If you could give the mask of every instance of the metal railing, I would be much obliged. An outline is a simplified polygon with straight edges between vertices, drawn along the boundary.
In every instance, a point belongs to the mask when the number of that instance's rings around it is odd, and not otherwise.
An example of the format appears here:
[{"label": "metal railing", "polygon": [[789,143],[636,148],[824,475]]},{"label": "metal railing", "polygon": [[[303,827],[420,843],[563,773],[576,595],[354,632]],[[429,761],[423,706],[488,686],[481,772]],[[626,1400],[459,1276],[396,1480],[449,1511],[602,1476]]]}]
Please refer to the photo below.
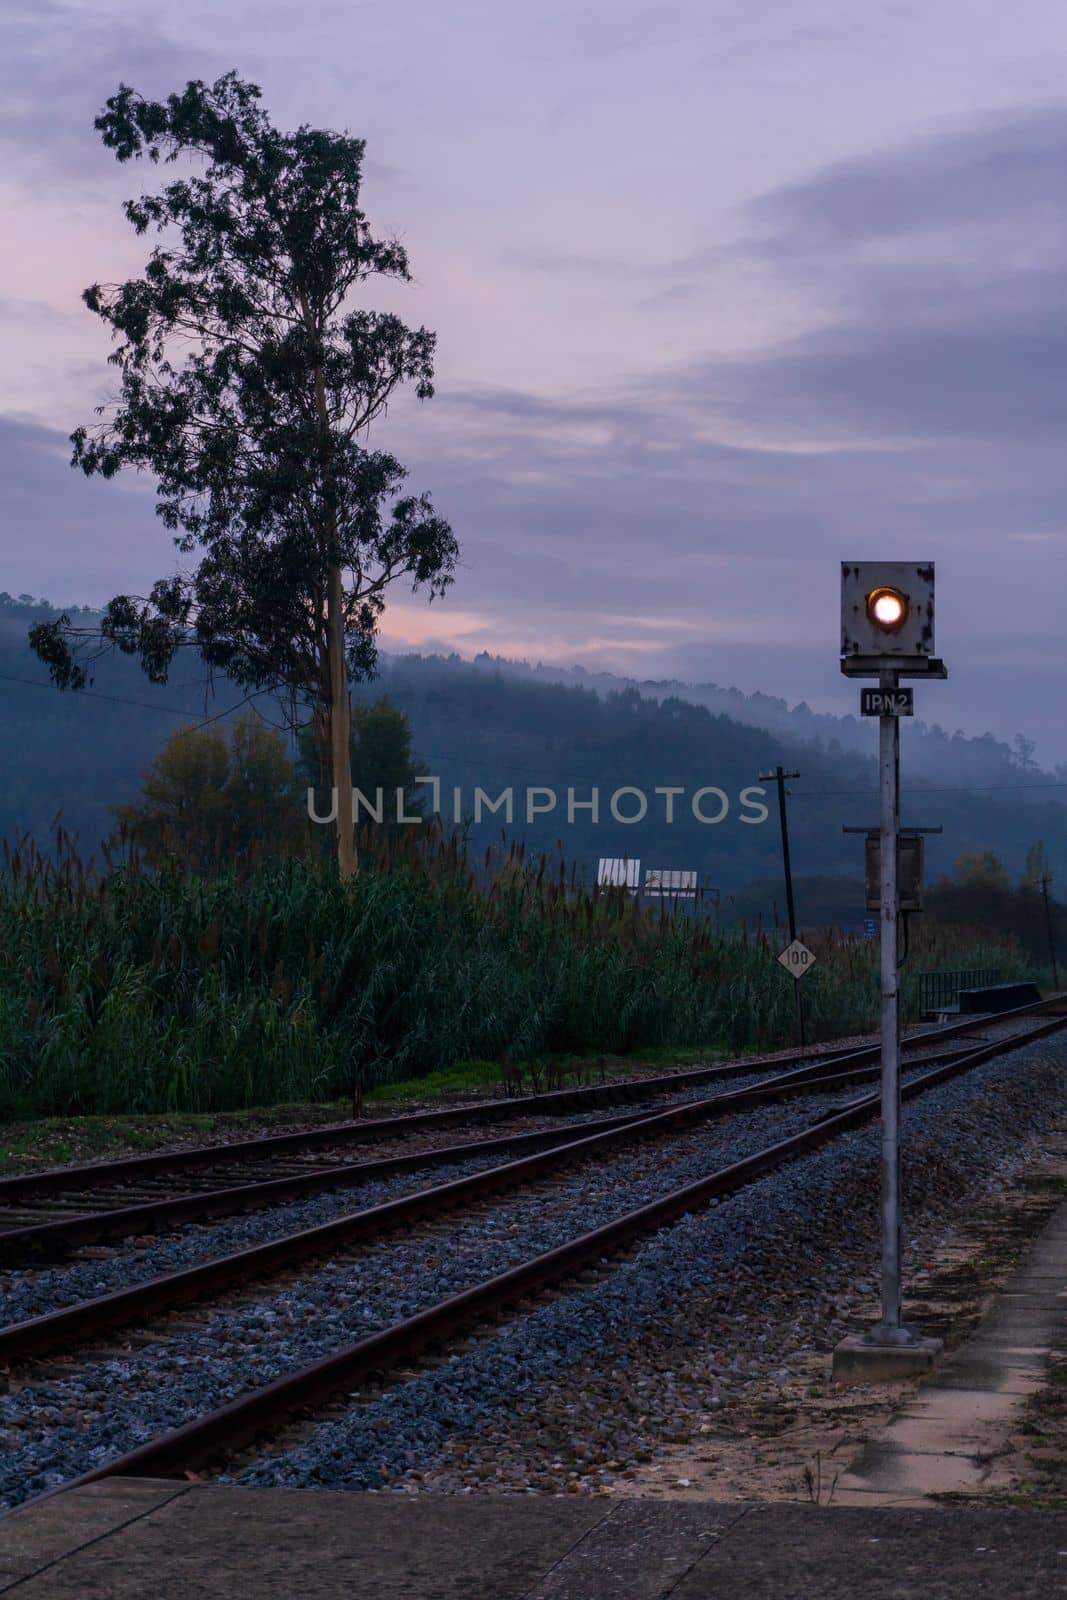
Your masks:
[{"label": "metal railing", "polygon": [[919,986],[920,1012],[941,1011],[958,1007],[960,990],[992,985],[999,982],[1002,975],[1000,969],[970,969],[919,974]]}]

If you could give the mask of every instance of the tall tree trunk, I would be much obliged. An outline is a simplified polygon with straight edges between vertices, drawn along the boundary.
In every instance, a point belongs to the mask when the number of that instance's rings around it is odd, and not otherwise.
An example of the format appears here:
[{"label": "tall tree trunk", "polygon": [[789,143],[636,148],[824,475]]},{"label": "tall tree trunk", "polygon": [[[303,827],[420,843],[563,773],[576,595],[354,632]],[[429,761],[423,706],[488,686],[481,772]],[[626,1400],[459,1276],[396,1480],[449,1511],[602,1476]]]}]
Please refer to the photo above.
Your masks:
[{"label": "tall tree trunk", "polygon": [[[338,870],[342,880],[352,879],[359,872],[354,835],[354,812],[351,761],[351,715],[345,655],[345,638],[342,570],[340,564],[331,559],[328,575],[327,608],[327,635],[330,689],[329,722],[332,784],[337,793],[336,824]],[[323,366],[318,364],[314,373],[316,415],[321,432],[325,461],[329,460],[330,422]],[[321,319],[316,321],[306,297],[301,299],[305,329],[317,341],[321,336]],[[331,552],[336,548],[336,509],[330,509],[326,531]]]},{"label": "tall tree trunk", "polygon": [[358,871],[358,861],[355,847],[353,793],[351,758],[351,712],[345,658],[342,573],[340,566],[330,566],[329,575],[327,625],[330,674],[330,713],[329,717],[332,783],[337,793],[336,822],[338,870],[343,881],[354,877]]}]

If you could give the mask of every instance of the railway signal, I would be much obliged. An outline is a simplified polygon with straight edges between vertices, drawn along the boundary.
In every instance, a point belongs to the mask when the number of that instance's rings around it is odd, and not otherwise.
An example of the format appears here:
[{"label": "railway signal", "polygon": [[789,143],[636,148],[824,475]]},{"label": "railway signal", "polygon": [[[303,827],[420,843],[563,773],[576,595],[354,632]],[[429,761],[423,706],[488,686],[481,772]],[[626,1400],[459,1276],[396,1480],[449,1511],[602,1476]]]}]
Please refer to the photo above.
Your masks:
[{"label": "railway signal", "polygon": [[907,597],[894,588],[884,587],[873,590],[867,597],[867,608],[869,616],[875,625],[887,631],[893,631],[900,628],[906,620],[909,608]]},{"label": "railway signal", "polygon": [[901,690],[900,678],[946,678],[944,663],[934,655],[934,568],[932,563],[862,562],[841,564],[841,669],[848,677],[877,679],[877,688],[861,691],[861,712],[879,717],[880,821],[878,832],[878,908],[881,942],[881,1118],[882,1144],[881,1219],[882,1253],[880,1322],[868,1334],[846,1338],[834,1352],[834,1379],[867,1381],[906,1375],[930,1366],[941,1342],[923,1338],[904,1323],[902,1315],[900,1195],[900,1061],[899,956],[900,884],[898,873],[899,803],[899,716],[913,714],[912,690]]}]

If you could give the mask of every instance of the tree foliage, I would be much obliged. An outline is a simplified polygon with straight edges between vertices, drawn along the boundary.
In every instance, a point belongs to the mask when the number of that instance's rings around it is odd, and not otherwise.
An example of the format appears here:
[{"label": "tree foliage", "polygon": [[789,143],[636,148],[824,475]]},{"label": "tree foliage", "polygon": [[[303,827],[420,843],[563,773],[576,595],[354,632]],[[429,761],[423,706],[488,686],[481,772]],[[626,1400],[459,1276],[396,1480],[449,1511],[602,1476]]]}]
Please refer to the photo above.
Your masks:
[{"label": "tree foliage", "polygon": [[[260,107],[260,89],[230,72],[210,86],[195,80],[163,102],[149,101],[123,84],[94,124],[119,161],[184,162],[183,173],[159,191],[126,201],[124,212],[138,234],[158,233],[141,278],[87,289],[83,300],[112,330],[120,392],[99,423],[73,432],[73,463],[90,476],[111,477],[126,466],[149,471],[156,480],[157,510],[182,555],[198,552],[198,564],[160,579],[145,597],[117,595],[103,612],[99,643],[137,657],[152,682],[165,682],[177,651],[188,646],[249,691],[281,691],[314,702],[321,740],[338,768],[348,743],[348,681],[373,673],[377,630],[389,586],[400,579],[433,598],[451,583],[458,545],[426,495],[403,494],[406,471],[392,454],[368,447],[367,432],[400,384],[411,383],[420,400],[432,396],[435,336],[425,328],[409,329],[395,314],[362,310],[351,299],[371,278],[410,280],[407,254],[398,242],[374,237],[360,204],[364,140],[304,126],[283,134]],[[32,628],[31,643],[62,687],[84,687],[94,658],[66,613]],[[348,774],[335,770],[335,781],[350,789]]]},{"label": "tree foliage", "polygon": [[[354,704],[352,718],[351,763],[354,787],[364,795],[370,807],[377,809],[380,792],[383,823],[396,822],[398,793],[402,799],[405,816],[425,813],[425,798],[415,784],[426,768],[413,757],[410,719],[386,694],[371,700]],[[316,815],[324,815],[329,809],[329,799],[323,792],[328,775],[311,729],[307,728],[300,737],[297,769],[303,784],[316,789]]]},{"label": "tree foliage", "polygon": [[1014,940],[1038,967],[1051,967],[1053,946],[1062,952],[1067,934],[1067,908],[1050,897],[1046,908],[1042,893],[1042,880],[1048,872],[1044,844],[1039,841],[1027,850],[1025,868],[1018,886],[1013,886],[999,856],[992,850],[962,852],[954,881],[946,878],[933,886],[926,900],[931,920],[946,927],[978,929]]},{"label": "tree foliage", "polygon": [[307,849],[308,828],[299,785],[282,737],[250,714],[231,723],[228,736],[220,724],[209,728],[185,727],[175,730],[144,775],[139,796],[130,804],[114,808],[121,840],[132,845],[149,865],[177,864],[198,872],[225,862],[294,858]]},{"label": "tree foliage", "polygon": [[988,849],[981,851],[964,851],[959,856],[956,869],[956,882],[963,887],[988,888],[999,890],[1008,890],[1010,886],[1008,874],[999,856],[995,851]]},{"label": "tree foliage", "polygon": [[1048,857],[1043,840],[1039,840],[1029,847],[1026,854],[1021,886],[1033,892],[1041,889],[1042,881],[1050,877]]}]

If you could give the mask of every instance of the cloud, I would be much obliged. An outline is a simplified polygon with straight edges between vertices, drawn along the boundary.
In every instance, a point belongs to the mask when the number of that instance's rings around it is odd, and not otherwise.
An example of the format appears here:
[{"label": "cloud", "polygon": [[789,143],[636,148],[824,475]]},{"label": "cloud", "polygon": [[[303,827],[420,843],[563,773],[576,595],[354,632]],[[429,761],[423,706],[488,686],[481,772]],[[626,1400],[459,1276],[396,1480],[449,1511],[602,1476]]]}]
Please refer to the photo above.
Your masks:
[{"label": "cloud", "polygon": [[1040,439],[1053,443],[1067,424],[1067,303],[1062,290],[1067,267],[1067,218],[1062,205],[1063,174],[1067,169],[1067,109],[1042,108],[994,118],[844,164],[765,194],[749,210],[764,231],[742,245],[756,261],[820,286],[822,297],[837,309],[811,331],[744,361],[696,363],[684,381],[695,403],[701,396],[769,432],[788,427],[795,438],[916,443],[928,451],[937,441],[996,441],[999,447]]},{"label": "cloud", "polygon": [[[508,382],[477,381],[478,363],[443,380],[430,406],[395,405],[379,439],[411,467],[411,488],[428,489],[461,538],[464,564],[446,602],[418,615],[406,604],[396,634],[523,653],[723,681],[851,710],[836,664],[836,563],[843,556],[933,557],[939,564],[941,639],[954,677],[930,692],[931,716],[953,726],[1031,727],[1060,758],[1067,754],[1055,699],[1067,662],[1060,620],[1067,472],[1062,442],[1067,415],[1067,225],[1060,191],[1067,166],[1067,110],[1041,106],[959,122],[775,185],[732,213],[714,239],[650,226],[634,236],[655,260],[617,254],[618,232],[544,233],[562,248],[519,248],[506,228],[475,237],[478,267],[448,280],[474,283],[488,347],[509,349]],[[82,601],[143,587],[174,561],[143,482],[87,483],[67,469],[63,434],[0,422],[0,464],[9,493],[1,587]],[[13,91],[1,132],[28,145],[51,138],[42,85],[60,108],[53,159],[76,133],[80,161],[108,164],[90,131],[91,117],[121,77],[162,93],[196,72],[162,35],[142,34],[130,65],[103,22],[61,36],[72,7],[53,8],[54,60],[37,60],[25,39],[0,74]],[[600,282],[632,306],[610,360],[589,357],[580,387],[516,377],[554,337],[585,352],[583,316],[596,326]],[[738,313],[719,274],[780,301],[794,321],[786,337],[770,318],[743,354],[713,341]],[[679,18],[632,7],[617,41],[591,27],[576,37],[579,59],[671,34]],[[526,301],[539,286],[498,264],[547,280],[560,301]],[[665,318],[684,315],[692,321],[670,347],[660,339]],[[497,191],[522,195],[522,171]],[[108,175],[126,193],[130,172]]]},{"label": "cloud", "polygon": [[[1067,112],[1040,107],[937,132],[767,192],[754,203],[735,260],[819,287],[823,304],[809,331],[739,357],[708,355],[568,397],[471,387],[441,394],[432,421],[403,419],[422,474],[465,538],[471,566],[462,583],[481,611],[514,616],[518,597],[545,620],[553,654],[571,636],[573,656],[595,631],[600,662],[620,670],[651,649],[664,669],[778,691],[792,681],[815,703],[849,710],[853,696],[836,681],[836,562],[842,555],[935,558],[940,565],[942,645],[953,673],[930,714],[948,725],[1037,732],[1046,755],[1067,756],[1056,700],[1067,669],[1067,643],[1058,622],[1067,564],[1067,384],[1067,236],[1059,221],[1067,148]],[[662,266],[665,291],[695,269],[692,257]],[[601,623],[622,614],[651,619],[631,632]],[[659,616],[685,623],[682,633],[654,624]],[[704,639],[689,630],[704,618]]]},{"label": "cloud", "polygon": [[569,60],[576,58],[591,63],[615,62],[622,57],[657,49],[691,39],[701,31],[701,13],[685,0],[620,0],[607,10],[596,0],[567,0],[567,4],[554,6],[547,14],[543,8],[536,13],[536,28],[530,30],[529,46]]},{"label": "cloud", "polygon": [[[102,148],[91,123],[121,81],[134,84],[145,93],[169,92],[190,77],[202,75],[211,53],[195,44],[179,43],[142,7],[133,27],[120,0],[105,0],[89,9],[73,0],[20,0],[13,6],[5,6],[5,46],[0,62],[0,138],[12,151],[6,170],[29,186],[46,174],[50,181],[72,186],[99,181],[113,159]],[[126,186],[130,186],[129,170],[122,175]]]},{"label": "cloud", "polygon": [[613,257],[601,254],[587,254],[571,251],[539,251],[507,247],[499,253],[499,260],[503,265],[541,274],[584,277],[600,281],[610,277],[625,280],[654,276],[663,269],[638,263],[622,257]]},{"label": "cloud", "polygon": [[1067,108],[1057,105],[982,116],[952,130],[941,130],[894,148],[832,165],[806,179],[779,186],[754,200],[747,209],[754,222],[769,229],[772,250],[787,258],[815,252],[824,266],[829,251],[843,248],[851,257],[874,241],[921,239],[976,227],[1001,229],[1023,223],[1052,222],[1062,240],[1067,238],[1060,197],[1067,155]]},{"label": "cloud", "polygon": [[865,442],[873,446],[912,443],[928,451],[935,442],[959,439],[1000,443],[1062,438],[1067,421],[1067,305],[1046,302],[1044,318],[1038,317],[1034,300],[1014,314],[1003,306],[994,320],[980,295],[959,306],[956,319],[931,328],[920,304],[882,325],[856,319],[792,342],[759,358],[729,365],[717,361],[694,369],[682,382],[696,404],[702,398],[772,438],[788,427],[797,441]]},{"label": "cloud", "polygon": [[8,418],[0,420],[0,479],[6,488],[0,533],[0,589],[43,596],[58,604],[102,603],[117,592],[144,592],[153,579],[174,568],[174,552],[170,537],[154,514],[153,500],[145,482],[132,475],[109,481],[90,480],[70,466],[70,441],[57,431]]}]

